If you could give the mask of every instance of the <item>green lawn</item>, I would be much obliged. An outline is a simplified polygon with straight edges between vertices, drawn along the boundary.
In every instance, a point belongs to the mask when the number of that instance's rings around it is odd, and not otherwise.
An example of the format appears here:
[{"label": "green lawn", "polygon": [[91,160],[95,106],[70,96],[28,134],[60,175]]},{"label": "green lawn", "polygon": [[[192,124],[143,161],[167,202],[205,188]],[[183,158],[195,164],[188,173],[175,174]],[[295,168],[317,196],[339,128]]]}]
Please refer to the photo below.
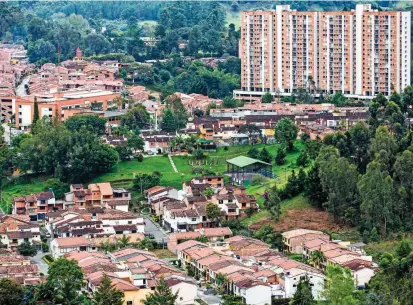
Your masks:
[{"label": "green lawn", "polygon": [[[174,172],[168,158],[164,156],[145,157],[142,163],[136,160],[120,162],[112,171],[101,175],[93,179],[89,183],[106,182],[112,182],[114,186],[130,188],[135,174],[140,173],[151,173],[154,171],[162,172],[161,185],[174,187],[178,189],[182,189],[182,183],[197,175],[192,173],[192,167],[188,163],[191,157],[183,156],[174,156],[173,159],[179,173]],[[9,210],[13,197],[21,195],[26,195],[37,192],[43,191],[45,187],[43,179],[37,178],[30,182],[4,186],[2,194],[3,198],[1,205],[7,213]],[[226,150],[218,147],[217,151],[209,154],[209,158],[215,161],[213,165],[204,165],[203,167],[217,174],[222,174],[226,169],[226,160],[241,155],[247,155],[248,151],[252,146],[248,145],[230,147]],[[273,165],[273,172],[279,176],[276,181],[278,185],[283,185],[293,169],[297,169],[295,163],[300,151],[304,149],[304,144],[300,141],[295,142],[296,151],[286,156],[287,163],[282,166]],[[262,193],[264,192],[266,185],[248,186],[247,191],[251,194],[256,195],[261,208],[263,202]],[[272,144],[270,145],[260,144],[255,146],[260,150],[265,147],[274,157],[280,144]],[[273,180],[269,180],[269,184],[274,183]]]},{"label": "green lawn", "polygon": [[0,204],[2,209],[6,213],[10,213],[11,209],[12,201],[13,197],[20,196],[29,195],[36,192],[40,192],[45,190],[44,179],[36,178],[26,182],[19,181],[18,184],[13,184],[5,186],[2,191],[2,200]]}]

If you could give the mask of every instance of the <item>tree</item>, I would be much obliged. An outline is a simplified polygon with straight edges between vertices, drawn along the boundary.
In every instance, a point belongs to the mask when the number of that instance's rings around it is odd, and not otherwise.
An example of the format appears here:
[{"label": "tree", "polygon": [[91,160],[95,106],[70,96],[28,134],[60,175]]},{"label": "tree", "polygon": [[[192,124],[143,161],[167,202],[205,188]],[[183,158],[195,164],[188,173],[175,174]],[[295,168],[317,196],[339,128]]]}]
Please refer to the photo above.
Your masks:
[{"label": "tree", "polygon": [[133,181],[133,188],[140,191],[143,195],[143,191],[160,184],[160,180],[161,176],[158,176],[160,175],[154,173],[150,174],[144,173],[140,173],[135,176],[135,177]]},{"label": "tree", "polygon": [[61,182],[59,179],[55,178],[51,178],[47,180],[46,179],[44,191],[47,191],[52,190],[54,194],[56,199],[58,199],[63,198],[64,194],[69,191],[69,187],[68,184]]},{"label": "tree", "polygon": [[409,220],[412,219],[413,203],[413,153],[409,150],[405,150],[402,154],[397,156],[396,160],[393,167],[394,174],[393,175],[395,191],[398,197],[397,204],[397,208],[398,214],[404,225],[409,225]]},{"label": "tree", "polygon": [[111,282],[111,280],[105,273],[100,282],[98,289],[93,293],[92,298],[92,304],[97,305],[122,305],[123,303],[124,293],[116,288]]},{"label": "tree", "polygon": [[203,193],[204,195],[205,196],[209,198],[215,194],[215,193],[211,187],[207,187],[204,191]]},{"label": "tree", "polygon": [[410,253],[411,255],[412,249],[408,241],[406,240],[402,240],[399,245],[398,245],[396,249],[396,253],[399,259],[401,259],[409,256]]},{"label": "tree", "polygon": [[175,131],[178,129],[178,125],[175,117],[172,110],[169,108],[165,108],[163,114],[163,118],[161,126],[162,126],[162,130],[167,131]]},{"label": "tree", "polygon": [[347,101],[346,97],[340,92],[336,92],[331,98],[331,103],[335,105],[335,106],[342,107],[346,105]]},{"label": "tree", "polygon": [[170,95],[166,100],[166,104],[172,111],[176,125],[176,128],[179,129],[185,128],[188,118],[187,108],[184,106],[180,98],[179,98],[175,95]]},{"label": "tree", "polygon": [[145,238],[138,243],[138,248],[143,249],[149,250],[150,251],[154,249],[155,248],[154,245],[153,241],[148,237],[146,236]]},{"label": "tree", "polygon": [[130,109],[122,116],[121,120],[120,125],[125,127],[129,129],[129,130],[133,130],[137,127],[142,128],[148,125],[149,123],[150,118],[149,114],[146,110],[146,109],[143,105],[139,104]]},{"label": "tree", "polygon": [[364,122],[358,122],[357,124],[349,129],[350,151],[352,158],[360,172],[364,173],[370,158],[369,149],[371,140],[370,139],[370,133],[367,126]]},{"label": "tree", "polygon": [[220,219],[221,215],[221,211],[219,207],[215,204],[210,202],[206,206],[206,215],[207,219],[214,221],[218,221]]},{"label": "tree", "polygon": [[124,145],[117,145],[115,149],[119,156],[119,159],[123,161],[128,160],[130,160],[132,152],[130,148],[126,145],[122,144]]},{"label": "tree", "polygon": [[164,279],[162,278],[161,278],[153,293],[148,294],[145,299],[145,300],[142,301],[144,305],[175,305],[175,303],[178,297],[178,293],[177,291],[174,295],[171,290],[167,285]]},{"label": "tree", "polygon": [[354,286],[354,281],[351,272],[348,268],[343,269],[341,266],[335,265],[328,265],[326,273],[326,279],[324,285],[324,290],[323,295],[327,302],[332,305],[358,305],[359,301],[353,296]]},{"label": "tree", "polygon": [[251,143],[256,143],[257,139],[257,138],[261,137],[262,133],[261,134],[261,129],[257,126],[253,124],[248,124],[240,126],[238,132],[247,134],[249,139]]},{"label": "tree", "polygon": [[259,155],[259,158],[258,159],[264,162],[268,163],[272,163],[273,156],[272,158],[272,156],[265,147],[261,150],[261,151]]},{"label": "tree", "polygon": [[139,137],[135,135],[129,138],[128,138],[127,142],[127,146],[132,149],[134,154],[136,154],[137,151],[140,150],[142,151],[144,148],[144,141]]},{"label": "tree", "polygon": [[253,147],[249,149],[248,154],[247,152],[248,157],[255,159],[258,159],[259,157],[260,151],[255,147]]},{"label": "tree", "polygon": [[371,143],[371,149],[372,157],[377,157],[379,153],[384,153],[384,156],[387,160],[387,166],[392,165],[395,158],[394,157],[398,149],[398,146],[395,139],[389,132],[388,128],[384,126],[381,126],[377,128],[375,136]]},{"label": "tree", "polygon": [[285,118],[283,118],[277,122],[277,124],[275,128],[275,137],[277,140],[279,142],[286,145],[289,152],[293,152],[294,148],[293,144],[297,137],[298,133],[298,129],[297,127],[292,120]]},{"label": "tree", "polygon": [[34,99],[33,114],[32,126],[35,126],[36,122],[38,121],[40,117],[39,116],[39,111],[37,98],[35,95]]},{"label": "tree", "polygon": [[310,161],[308,157],[308,155],[306,151],[302,151],[297,159],[296,164],[298,166],[306,167],[309,163]]},{"label": "tree", "polygon": [[331,146],[327,146],[322,148],[316,160],[316,163],[319,169],[319,175],[323,189],[328,195],[328,202],[327,206],[335,221],[341,220],[353,223],[357,221],[356,216],[347,214],[348,217],[345,217],[347,212],[354,211],[358,211],[360,202],[359,199],[357,184],[359,177],[356,167],[345,158],[339,156],[337,149]]},{"label": "tree", "polygon": [[290,305],[311,305],[316,304],[313,297],[311,289],[310,282],[308,278],[306,278],[299,281],[295,294],[290,303]]},{"label": "tree", "polygon": [[85,298],[80,292],[82,287],[84,286],[84,275],[81,269],[78,265],[76,261],[59,258],[52,263],[49,268],[46,284],[47,287],[53,287],[51,294],[51,301],[65,305],[79,305],[83,304]]},{"label": "tree", "polygon": [[320,268],[325,259],[323,252],[319,250],[314,250],[316,251],[311,252],[309,256],[309,263],[315,267],[318,268]]},{"label": "tree", "polygon": [[237,99],[230,97],[225,97],[223,100],[222,107],[225,108],[235,108],[239,107],[240,103]]},{"label": "tree", "polygon": [[219,304],[224,305],[243,305],[244,303],[242,297],[240,296],[229,294],[224,294],[222,297],[223,301]]},{"label": "tree", "polygon": [[209,241],[208,237],[204,235],[202,235],[198,237],[197,236],[196,241],[203,243],[208,243]]},{"label": "tree", "polygon": [[274,100],[274,98],[271,93],[267,92],[262,96],[261,101],[263,103],[272,103]]},{"label": "tree", "polygon": [[286,160],[285,161],[286,156],[286,152],[284,147],[282,146],[277,149],[277,153],[275,159],[275,161],[277,165],[281,165],[285,164]]},{"label": "tree", "polygon": [[278,220],[281,212],[280,207],[281,202],[276,185],[274,185],[274,186],[268,189],[267,190],[264,195],[264,204],[265,208],[269,211],[271,215],[274,219]]},{"label": "tree", "polygon": [[83,128],[85,128],[97,135],[99,136],[105,134],[106,128],[106,122],[107,122],[105,118],[98,117],[97,115],[74,115],[76,116],[72,116],[66,120],[65,121],[66,127],[67,125],[68,130],[73,131],[79,131]]},{"label": "tree", "polygon": [[323,189],[319,175],[319,169],[317,164],[314,165],[308,172],[306,180],[304,184],[304,194],[309,200],[311,204],[317,207],[322,208],[324,203],[328,200],[328,195]]},{"label": "tree", "polygon": [[34,256],[37,254],[37,250],[36,246],[35,246],[30,243],[25,241],[17,247],[18,252],[22,255],[27,256]]},{"label": "tree", "polygon": [[127,247],[130,243],[130,237],[127,237],[124,233],[121,238],[117,240],[117,244],[119,248],[123,248]]},{"label": "tree", "polygon": [[1,304],[10,305],[19,305],[23,304],[24,290],[23,286],[10,279],[6,278],[2,278],[4,279],[0,279],[0,296]]}]

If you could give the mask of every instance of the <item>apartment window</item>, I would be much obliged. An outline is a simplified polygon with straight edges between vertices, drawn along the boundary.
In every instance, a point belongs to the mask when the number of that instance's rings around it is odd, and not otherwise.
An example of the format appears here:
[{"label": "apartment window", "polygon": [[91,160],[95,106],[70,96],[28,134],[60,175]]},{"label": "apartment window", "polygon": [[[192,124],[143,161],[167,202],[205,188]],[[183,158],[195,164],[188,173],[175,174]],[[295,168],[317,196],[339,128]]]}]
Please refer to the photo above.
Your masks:
[{"label": "apartment window", "polygon": [[132,305],[133,303],[133,301],[127,301],[127,305]]}]

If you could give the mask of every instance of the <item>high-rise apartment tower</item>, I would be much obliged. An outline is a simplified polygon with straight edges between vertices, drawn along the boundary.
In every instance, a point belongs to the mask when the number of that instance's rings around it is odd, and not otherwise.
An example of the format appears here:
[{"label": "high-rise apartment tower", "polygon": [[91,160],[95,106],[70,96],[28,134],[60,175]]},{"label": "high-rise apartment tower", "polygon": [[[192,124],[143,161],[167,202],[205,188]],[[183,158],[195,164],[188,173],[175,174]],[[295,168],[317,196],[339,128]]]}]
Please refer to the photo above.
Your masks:
[{"label": "high-rise apartment tower", "polygon": [[289,5],[278,5],[276,10],[241,12],[241,37],[239,45],[239,53],[242,68],[241,83],[242,89],[234,91],[234,96],[246,98],[259,96],[269,92],[279,95],[289,95],[298,88],[305,88],[315,93],[332,94],[340,92],[349,97],[362,98],[373,98],[379,91],[388,96],[394,90],[401,92],[410,82],[410,43],[411,21],[410,12],[388,11],[373,10],[369,4],[359,4],[355,10],[335,12],[302,12],[291,10]]}]

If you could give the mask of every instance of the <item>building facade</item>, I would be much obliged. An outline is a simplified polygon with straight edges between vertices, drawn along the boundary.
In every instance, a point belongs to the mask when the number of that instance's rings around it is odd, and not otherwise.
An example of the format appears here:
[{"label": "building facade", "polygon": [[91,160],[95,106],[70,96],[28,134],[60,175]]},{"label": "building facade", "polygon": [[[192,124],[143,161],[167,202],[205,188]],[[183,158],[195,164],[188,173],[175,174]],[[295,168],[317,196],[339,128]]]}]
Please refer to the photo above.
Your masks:
[{"label": "building facade", "polygon": [[410,82],[410,12],[373,10],[370,4],[358,4],[355,10],[335,12],[300,12],[291,9],[289,5],[277,5],[276,10],[241,12],[241,35],[239,47],[242,68],[241,79],[241,90],[234,90],[234,96],[240,98],[257,97],[269,92],[277,96],[291,95],[297,89],[304,88],[315,94],[332,94],[340,92],[349,97],[360,98],[373,98],[379,91],[388,96],[394,90],[401,92]]}]

